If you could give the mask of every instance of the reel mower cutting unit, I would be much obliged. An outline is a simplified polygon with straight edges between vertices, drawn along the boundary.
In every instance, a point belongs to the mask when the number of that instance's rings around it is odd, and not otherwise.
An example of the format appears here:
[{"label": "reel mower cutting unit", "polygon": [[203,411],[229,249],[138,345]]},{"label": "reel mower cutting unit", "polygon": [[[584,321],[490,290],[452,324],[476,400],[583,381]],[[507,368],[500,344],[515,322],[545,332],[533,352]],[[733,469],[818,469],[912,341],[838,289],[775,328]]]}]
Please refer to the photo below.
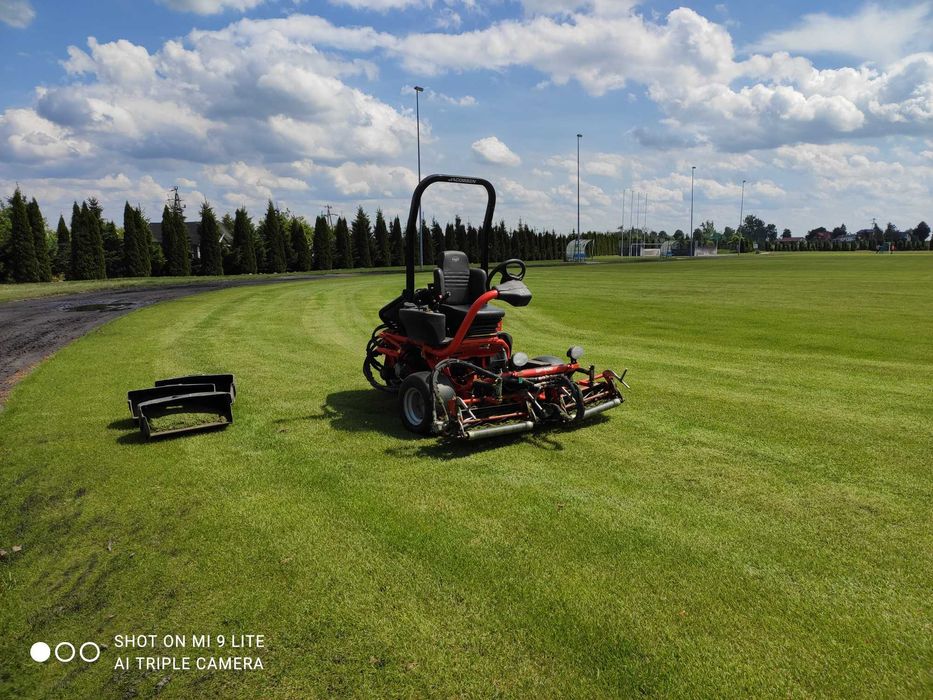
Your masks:
[{"label": "reel mower cutting unit", "polygon": [[[462,439],[474,439],[527,431],[546,423],[571,424],[620,405],[624,400],[618,385],[628,386],[621,376],[609,369],[597,374],[594,366],[584,367],[578,363],[584,349],[572,345],[564,358],[545,356],[530,358],[523,352],[513,352],[511,336],[501,330],[505,311],[488,303],[496,299],[515,307],[527,306],[533,296],[523,280],[527,269],[523,261],[511,258],[489,271],[489,238],[497,196],[491,182],[478,178],[431,175],[420,182],[413,193],[406,231],[406,286],[401,295],[378,311],[382,323],[374,330],[366,350],[363,373],[374,388],[398,394],[398,410],[404,426],[413,432]],[[422,195],[429,186],[439,182],[475,185],[485,188],[488,198],[481,235],[482,265],[472,269],[465,253],[447,250],[427,289],[415,289],[414,244]]]}]

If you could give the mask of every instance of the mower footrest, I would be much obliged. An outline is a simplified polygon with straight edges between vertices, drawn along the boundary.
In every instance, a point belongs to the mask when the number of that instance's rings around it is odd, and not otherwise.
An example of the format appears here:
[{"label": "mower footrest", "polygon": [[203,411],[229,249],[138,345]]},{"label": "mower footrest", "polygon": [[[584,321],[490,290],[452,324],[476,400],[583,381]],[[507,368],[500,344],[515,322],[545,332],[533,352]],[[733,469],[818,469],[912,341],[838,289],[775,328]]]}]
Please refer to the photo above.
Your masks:
[{"label": "mower footrest", "polygon": [[232,401],[236,399],[236,388],[234,374],[208,374],[206,375],[190,375],[158,380],[155,382],[155,386],[173,385],[182,384],[213,384],[216,391],[229,393]]},{"label": "mower footrest", "polygon": [[[138,404],[140,430],[147,439],[225,426],[233,423],[232,404],[232,393],[221,391],[187,393],[149,400]],[[164,428],[153,422],[167,417],[181,414],[213,414],[212,419],[192,424],[183,424],[177,425],[170,422]]]}]

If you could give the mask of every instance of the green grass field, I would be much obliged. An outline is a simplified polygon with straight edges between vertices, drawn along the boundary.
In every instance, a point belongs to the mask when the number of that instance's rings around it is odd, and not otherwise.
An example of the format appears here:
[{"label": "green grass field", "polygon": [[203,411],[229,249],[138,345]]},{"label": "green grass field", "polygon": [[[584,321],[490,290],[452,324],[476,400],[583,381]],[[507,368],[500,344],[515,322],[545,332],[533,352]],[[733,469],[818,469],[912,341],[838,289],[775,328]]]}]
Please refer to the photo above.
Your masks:
[{"label": "green grass field", "polygon": [[[454,448],[403,433],[392,401],[368,388],[359,368],[377,308],[401,288],[401,277],[379,276],[230,289],[149,307],[102,327],[45,362],[13,392],[0,418],[0,547],[23,543],[23,552],[0,563],[0,697],[230,696],[235,697],[930,697],[933,692],[933,352],[933,257],[815,254],[531,269],[526,279],[536,296],[530,307],[506,311],[517,350],[558,354],[578,342],[597,367],[629,368],[627,404],[580,429],[529,435],[501,442]],[[162,376],[232,370],[241,390],[229,430],[141,444],[127,419],[125,392]],[[114,634],[265,634],[264,672],[115,671]],[[110,645],[97,664],[37,664],[29,659],[30,643],[88,639]]]},{"label": "green grass field", "polygon": [[[243,280],[247,278],[238,274],[219,277],[202,277],[198,276],[176,277],[121,278],[104,280],[57,281],[49,283],[0,284],[0,304],[12,301],[43,297],[122,289],[128,289],[140,287],[167,286],[183,284],[192,285],[215,283],[219,280]],[[306,275],[327,274],[320,271],[301,273],[251,275],[248,279],[269,279],[286,278],[297,274]]]}]

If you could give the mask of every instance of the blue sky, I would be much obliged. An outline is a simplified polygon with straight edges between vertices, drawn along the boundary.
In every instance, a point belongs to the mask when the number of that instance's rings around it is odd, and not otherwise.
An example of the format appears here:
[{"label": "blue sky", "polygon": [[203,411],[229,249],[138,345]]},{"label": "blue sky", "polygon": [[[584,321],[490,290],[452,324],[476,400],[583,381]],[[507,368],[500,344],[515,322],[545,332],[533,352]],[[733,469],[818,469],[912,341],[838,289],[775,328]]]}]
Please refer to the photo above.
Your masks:
[{"label": "blue sky", "polygon": [[[720,227],[737,224],[741,181],[747,180],[745,210],[799,234],[818,225],[863,228],[874,218],[907,227],[933,217],[933,7],[929,0],[879,5],[843,3],[633,3],[626,0],[329,0],[105,0],[63,3],[38,0],[0,0],[0,190],[9,191],[17,184],[40,201],[49,220],[91,193],[101,199],[109,216],[119,218],[125,198],[157,217],[169,188],[177,183],[192,210],[205,198],[223,212],[244,204],[257,214],[267,198],[311,218],[327,203],[350,215],[357,205],[403,215],[417,174],[413,85],[422,84],[422,171],[483,175],[500,190],[499,217],[566,232],[576,224],[575,134],[582,131],[583,227],[612,230],[621,224],[623,192],[648,196],[648,227],[672,231],[689,225],[690,167],[696,165],[695,222],[711,219]],[[477,221],[481,207],[463,192],[431,192],[425,213],[445,219],[456,210]]]}]

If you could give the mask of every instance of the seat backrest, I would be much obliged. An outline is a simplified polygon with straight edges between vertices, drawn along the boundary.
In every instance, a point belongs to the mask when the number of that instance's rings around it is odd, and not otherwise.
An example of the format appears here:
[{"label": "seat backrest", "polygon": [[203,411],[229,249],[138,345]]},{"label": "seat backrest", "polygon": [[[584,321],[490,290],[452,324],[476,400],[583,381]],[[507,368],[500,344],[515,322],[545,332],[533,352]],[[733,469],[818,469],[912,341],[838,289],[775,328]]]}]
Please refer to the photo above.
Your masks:
[{"label": "seat backrest", "polygon": [[486,282],[486,273],[480,268],[470,268],[468,258],[465,253],[458,251],[445,251],[441,260],[441,266],[434,271],[434,278],[435,286],[441,295],[447,295],[444,303],[452,305],[469,305],[484,293]]},{"label": "seat backrest", "polygon": [[469,303],[469,281],[470,273],[469,260],[465,253],[458,251],[444,251],[441,263],[441,269],[443,273],[444,291],[449,294],[446,303],[455,305]]}]

